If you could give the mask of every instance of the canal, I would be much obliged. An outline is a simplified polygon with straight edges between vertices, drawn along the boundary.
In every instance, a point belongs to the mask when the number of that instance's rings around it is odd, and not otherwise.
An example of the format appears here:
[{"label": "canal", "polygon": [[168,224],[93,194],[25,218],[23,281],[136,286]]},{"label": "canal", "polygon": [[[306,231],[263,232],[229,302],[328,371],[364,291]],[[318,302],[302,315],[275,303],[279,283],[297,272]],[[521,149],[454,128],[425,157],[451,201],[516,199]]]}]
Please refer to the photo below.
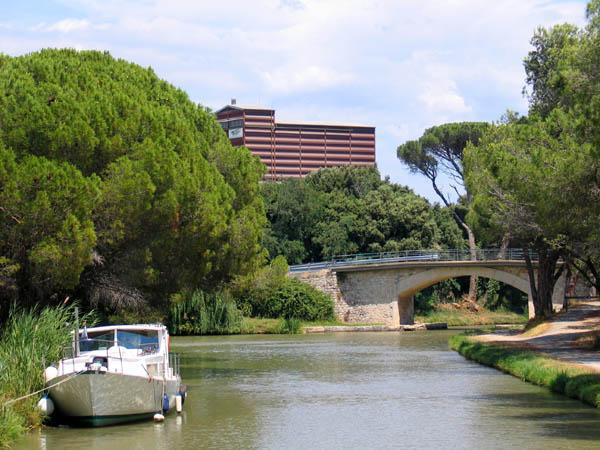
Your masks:
[{"label": "canal", "polygon": [[510,448],[553,449],[600,448],[600,414],[597,410],[466,360],[447,348],[447,339],[454,331],[402,333],[348,333],[317,335],[173,338],[172,349],[182,355],[182,372],[190,394],[181,417],[171,413],[162,425],[149,422],[96,429],[47,428],[31,433],[19,442],[17,448],[65,449],[149,449],[158,448],[193,449],[197,448],[234,449],[264,448],[272,449],[337,448]]}]

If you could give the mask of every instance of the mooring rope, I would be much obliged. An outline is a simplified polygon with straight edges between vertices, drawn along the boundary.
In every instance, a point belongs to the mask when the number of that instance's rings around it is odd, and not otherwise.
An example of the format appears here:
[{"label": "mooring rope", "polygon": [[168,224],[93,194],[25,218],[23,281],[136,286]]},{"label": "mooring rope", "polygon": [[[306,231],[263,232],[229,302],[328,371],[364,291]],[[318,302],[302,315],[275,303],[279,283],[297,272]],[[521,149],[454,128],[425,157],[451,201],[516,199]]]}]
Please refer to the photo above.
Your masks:
[{"label": "mooring rope", "polygon": [[2,406],[6,407],[12,404],[30,397],[40,393],[46,390],[59,385],[74,378],[89,369],[83,369],[56,383],[26,395],[5,402]]}]

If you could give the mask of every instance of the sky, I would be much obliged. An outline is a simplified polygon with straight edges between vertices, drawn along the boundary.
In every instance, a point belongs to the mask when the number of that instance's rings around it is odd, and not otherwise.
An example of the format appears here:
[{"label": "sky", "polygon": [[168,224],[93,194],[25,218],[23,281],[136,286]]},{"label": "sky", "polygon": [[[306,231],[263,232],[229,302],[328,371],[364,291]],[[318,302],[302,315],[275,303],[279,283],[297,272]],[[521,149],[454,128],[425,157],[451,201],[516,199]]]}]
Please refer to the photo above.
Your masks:
[{"label": "sky", "polygon": [[427,179],[409,172],[396,157],[396,147],[407,140],[418,138],[427,127],[454,121],[497,121],[508,109],[526,114],[528,102],[522,93],[525,75],[521,61],[530,49],[529,41],[536,27],[568,22],[583,25],[586,1],[575,0],[157,0],[0,0],[0,52],[15,56],[49,47],[107,50],[114,56],[153,68],[158,75],[187,92],[193,101],[217,110],[236,97],[238,104],[259,104],[276,109],[276,120],[322,121],[359,123],[376,126],[377,163],[381,173],[395,182],[405,184],[432,201],[438,201]]}]

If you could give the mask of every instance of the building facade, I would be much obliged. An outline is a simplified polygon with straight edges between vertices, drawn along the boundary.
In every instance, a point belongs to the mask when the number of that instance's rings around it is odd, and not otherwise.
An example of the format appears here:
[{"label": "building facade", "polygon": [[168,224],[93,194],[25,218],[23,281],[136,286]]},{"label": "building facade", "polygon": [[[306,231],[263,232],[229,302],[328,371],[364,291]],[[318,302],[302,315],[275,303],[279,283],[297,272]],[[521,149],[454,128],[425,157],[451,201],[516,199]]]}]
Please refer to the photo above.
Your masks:
[{"label": "building facade", "polygon": [[250,149],[252,153],[258,156],[267,167],[266,180],[276,180],[304,176],[321,168],[349,165],[364,166],[375,166],[375,127],[361,125],[288,122],[279,122],[275,120],[275,110],[249,106],[238,106],[233,99],[232,104],[225,106],[216,112],[217,119],[233,144],[237,146],[243,145]]}]

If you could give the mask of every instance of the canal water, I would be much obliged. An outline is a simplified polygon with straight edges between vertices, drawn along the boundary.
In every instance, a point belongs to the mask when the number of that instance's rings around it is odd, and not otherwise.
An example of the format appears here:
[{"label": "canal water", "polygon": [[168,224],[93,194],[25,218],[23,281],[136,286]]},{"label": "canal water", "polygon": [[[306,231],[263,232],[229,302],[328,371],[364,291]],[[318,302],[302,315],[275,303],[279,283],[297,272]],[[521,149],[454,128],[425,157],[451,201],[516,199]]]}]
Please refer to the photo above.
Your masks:
[{"label": "canal water", "polygon": [[48,428],[31,433],[19,442],[18,448],[65,449],[243,449],[262,448],[271,449],[386,448],[557,449],[600,448],[600,414],[597,410],[466,360],[448,349],[447,340],[454,330],[408,333],[345,333],[318,335],[173,338],[172,349],[182,355],[182,375],[190,390],[182,415],[170,414],[162,424],[150,422],[93,429]]}]

